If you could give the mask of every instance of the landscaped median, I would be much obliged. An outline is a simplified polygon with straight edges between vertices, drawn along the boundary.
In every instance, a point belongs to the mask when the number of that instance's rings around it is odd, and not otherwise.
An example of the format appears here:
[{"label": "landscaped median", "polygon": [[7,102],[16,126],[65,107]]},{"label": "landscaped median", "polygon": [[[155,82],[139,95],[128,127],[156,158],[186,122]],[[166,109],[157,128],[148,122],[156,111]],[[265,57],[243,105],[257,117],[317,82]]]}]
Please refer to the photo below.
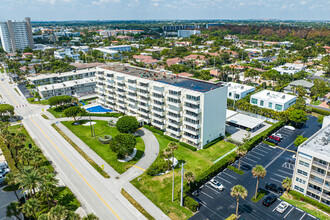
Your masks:
[{"label": "landscaped median", "polygon": [[113,168],[119,173],[123,173],[135,164],[142,156],[144,152],[145,148],[144,142],[141,137],[135,137],[136,141],[136,146],[137,152],[135,156],[131,161],[127,162],[119,162],[117,157],[117,153],[111,150],[109,144],[102,144],[98,138],[104,138],[105,135],[110,135],[114,137],[120,134],[116,127],[109,126],[107,121],[103,121],[95,120],[96,124],[94,124],[95,134],[95,138],[92,137],[91,132],[91,126],[84,126],[83,124],[89,121],[81,120],[79,124],[77,125],[74,124],[73,121],[63,121],[62,124],[64,125],[71,131],[87,145],[105,161]]}]

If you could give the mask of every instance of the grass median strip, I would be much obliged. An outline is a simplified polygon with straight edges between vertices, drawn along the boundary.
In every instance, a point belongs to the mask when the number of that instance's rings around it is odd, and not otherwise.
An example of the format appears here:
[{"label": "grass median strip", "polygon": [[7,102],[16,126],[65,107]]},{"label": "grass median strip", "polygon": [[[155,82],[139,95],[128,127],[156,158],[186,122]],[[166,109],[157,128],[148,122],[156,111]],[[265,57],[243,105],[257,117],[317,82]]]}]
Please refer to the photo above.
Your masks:
[{"label": "grass median strip", "polygon": [[19,95],[20,97],[21,95],[17,89],[18,88],[14,88],[15,90]]},{"label": "grass median strip", "polygon": [[44,114],[41,114],[42,117],[46,119],[50,119]]},{"label": "grass median strip", "polygon": [[256,198],[254,198],[254,195],[251,199],[251,202],[252,200],[255,204],[256,203],[260,200],[266,195],[266,191],[262,190],[260,191],[259,191]]},{"label": "grass median strip", "polygon": [[122,188],[121,193],[135,208],[143,214],[146,218],[150,220],[154,220],[155,218],[152,217],[138,202],[132,197],[123,189]]},{"label": "grass median strip", "polygon": [[77,149],[77,151],[90,165],[104,177],[106,178],[110,178],[110,176],[100,167],[83,151],[80,149],[78,145],[77,145],[65,134],[54,124],[52,124],[52,126],[67,142],[73,146],[76,151]]},{"label": "grass median strip", "polygon": [[229,169],[240,175],[243,175],[244,173],[244,171],[240,170],[239,170],[235,167],[232,166],[228,166],[228,170]]}]

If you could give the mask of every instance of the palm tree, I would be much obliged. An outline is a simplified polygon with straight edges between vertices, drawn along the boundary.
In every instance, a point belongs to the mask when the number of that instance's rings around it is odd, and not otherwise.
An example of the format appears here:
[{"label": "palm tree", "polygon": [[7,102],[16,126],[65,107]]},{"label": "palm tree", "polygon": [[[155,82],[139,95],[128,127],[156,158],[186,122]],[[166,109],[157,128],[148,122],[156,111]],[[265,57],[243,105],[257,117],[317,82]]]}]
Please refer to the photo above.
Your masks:
[{"label": "palm tree", "polygon": [[10,218],[11,217],[15,216],[17,219],[21,220],[20,216],[21,212],[20,209],[19,202],[11,202],[6,208],[6,217]]},{"label": "palm tree", "polygon": [[262,165],[257,165],[252,169],[252,173],[254,178],[257,177],[256,189],[254,198],[256,199],[257,196],[258,186],[260,178],[264,178],[265,177],[267,172]]},{"label": "palm tree", "polygon": [[5,180],[7,183],[8,184],[12,186],[13,188],[14,193],[18,201],[19,201],[19,198],[16,191],[15,185],[17,184],[15,178],[14,174],[10,172],[10,173],[7,174],[5,178]]},{"label": "palm tree", "polygon": [[174,200],[174,180],[175,176],[174,169],[174,151],[178,149],[178,146],[176,142],[171,141],[171,142],[168,143],[167,147],[172,150],[173,154],[172,164],[173,168],[173,173],[172,188],[172,203]]},{"label": "palm tree", "polygon": [[246,198],[248,193],[246,189],[241,185],[236,185],[231,188],[231,193],[230,193],[232,197],[236,198],[237,202],[236,213],[236,219],[238,216],[238,212],[239,202],[239,198],[240,196],[243,200],[244,199]]},{"label": "palm tree", "polygon": [[166,158],[167,156],[168,162],[168,170],[170,170],[170,159],[169,159],[171,155],[172,157],[173,153],[172,149],[168,148],[166,148],[163,152],[163,154]]},{"label": "palm tree", "polygon": [[99,219],[95,214],[91,213],[86,216],[81,219],[83,220],[99,220]]},{"label": "palm tree", "polygon": [[80,220],[81,218],[79,214],[74,212],[75,211],[68,211],[66,218],[66,220]]},{"label": "palm tree", "polygon": [[57,205],[51,209],[49,213],[51,218],[51,219],[56,220],[61,220],[66,218],[67,217],[67,213],[68,211],[65,207],[60,205]]},{"label": "palm tree", "polygon": [[40,204],[38,200],[34,198],[29,198],[31,199],[28,199],[24,205],[23,204],[22,211],[25,215],[25,216],[30,217],[34,217],[35,220],[36,218],[36,212],[38,212],[40,208]]},{"label": "palm tree", "polygon": [[186,172],[184,176],[185,176],[185,178],[187,181],[189,185],[190,188],[190,183],[194,182],[196,179],[196,177],[194,173],[190,171],[188,172]]},{"label": "palm tree", "polygon": [[46,197],[48,208],[49,210],[50,208],[50,198],[53,198],[57,190],[57,185],[59,181],[59,180],[55,178],[55,174],[51,173],[45,173],[47,174],[43,175],[42,182],[40,186],[40,196]]},{"label": "palm tree", "polygon": [[289,192],[292,185],[292,179],[288,177],[286,177],[282,182],[282,187],[288,192]]},{"label": "palm tree", "polygon": [[38,220],[52,220],[52,218],[51,218],[49,213],[44,213],[38,216]]},{"label": "palm tree", "polygon": [[238,148],[237,146],[236,153],[239,158],[239,161],[238,170],[240,170],[241,161],[241,157],[245,157],[245,156],[247,153],[247,149],[243,146],[239,146]]},{"label": "palm tree", "polygon": [[35,189],[39,184],[41,181],[41,176],[38,169],[32,168],[34,167],[26,166],[28,167],[23,167],[22,171],[17,177],[17,182],[21,185],[19,186],[25,189],[21,192],[23,192],[27,190],[32,191],[32,195],[35,195]]}]

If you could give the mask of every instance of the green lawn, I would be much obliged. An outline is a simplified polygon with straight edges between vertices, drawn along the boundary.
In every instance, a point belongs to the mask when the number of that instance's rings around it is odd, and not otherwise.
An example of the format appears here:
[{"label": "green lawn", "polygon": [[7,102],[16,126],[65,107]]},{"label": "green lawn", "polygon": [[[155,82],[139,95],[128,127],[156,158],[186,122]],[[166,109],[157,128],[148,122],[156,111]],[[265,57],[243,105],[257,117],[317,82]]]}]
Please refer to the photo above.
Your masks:
[{"label": "green lawn", "polygon": [[294,198],[294,197],[287,193],[285,193],[279,198],[289,203],[306,212],[309,213],[322,220],[330,220],[330,215],[326,215],[325,213],[313,206],[303,201],[298,200]]},{"label": "green lawn", "polygon": [[[94,125],[95,129],[95,133],[96,137],[95,139],[91,137],[91,131],[90,126],[77,125],[73,125],[73,121],[64,121],[63,124],[68,128],[83,141],[102,158],[119,173],[124,173],[128,169],[134,165],[142,156],[145,148],[144,143],[141,137],[136,137],[137,143],[136,147],[138,151],[134,159],[128,162],[124,163],[118,161],[116,155],[110,148],[108,144],[102,144],[98,141],[98,137],[104,137],[104,135],[110,135],[114,138],[120,132],[114,127],[109,127],[107,121],[94,121],[97,123]],[[83,123],[87,121],[81,121]]]},{"label": "green lawn", "polygon": [[[180,206],[179,198],[180,184],[180,167],[175,168],[175,201],[171,202],[172,188],[172,172],[161,176],[154,176],[156,177],[149,176],[145,173],[140,176],[140,182],[138,178],[132,181],[133,186],[134,185],[143,193],[155,204],[162,209],[163,212],[173,219],[187,219],[192,216],[192,211]],[[186,163],[184,167],[186,172],[191,171],[197,176],[213,165],[213,161],[220,157],[235,147],[235,145],[224,141],[220,141],[209,148],[197,151],[192,151],[180,145],[174,156],[180,161],[185,161]],[[164,150],[170,141],[167,139],[155,133],[154,134],[160,143],[160,151]],[[155,160],[163,160],[163,158],[159,157]]]},{"label": "green lawn", "polygon": [[[51,113],[55,118],[60,118],[65,117],[63,113],[63,111],[67,108],[72,106],[65,106],[63,107],[53,107],[46,110]],[[115,117],[117,118],[123,115],[122,113],[112,112],[108,112],[110,113],[92,113],[90,114],[91,116],[102,117]],[[90,115],[88,114],[85,116],[89,116]]]},{"label": "green lawn", "polygon": [[318,100],[314,101],[312,101],[311,104],[314,105],[320,105],[322,102]]}]

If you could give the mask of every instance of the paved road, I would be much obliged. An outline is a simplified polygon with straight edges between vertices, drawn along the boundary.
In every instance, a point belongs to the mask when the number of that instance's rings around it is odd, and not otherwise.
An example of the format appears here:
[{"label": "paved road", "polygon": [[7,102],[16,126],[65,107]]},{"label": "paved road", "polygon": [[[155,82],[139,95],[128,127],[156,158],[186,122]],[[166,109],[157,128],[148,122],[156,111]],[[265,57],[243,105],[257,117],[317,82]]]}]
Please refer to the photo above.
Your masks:
[{"label": "paved road", "polygon": [[323,110],[328,111],[330,112],[330,108],[327,108],[319,106],[308,104],[305,105],[316,108]]},{"label": "paved road", "polygon": [[[11,217],[11,218],[6,217],[6,209],[7,205],[11,203],[11,202],[15,202],[17,201],[17,197],[15,196],[14,192],[7,192],[3,191],[4,186],[0,186],[0,199],[1,197],[0,204],[0,220],[5,220],[16,219],[15,217]],[[19,194],[21,192],[17,191],[17,195],[18,194],[20,198],[21,196]]]}]

